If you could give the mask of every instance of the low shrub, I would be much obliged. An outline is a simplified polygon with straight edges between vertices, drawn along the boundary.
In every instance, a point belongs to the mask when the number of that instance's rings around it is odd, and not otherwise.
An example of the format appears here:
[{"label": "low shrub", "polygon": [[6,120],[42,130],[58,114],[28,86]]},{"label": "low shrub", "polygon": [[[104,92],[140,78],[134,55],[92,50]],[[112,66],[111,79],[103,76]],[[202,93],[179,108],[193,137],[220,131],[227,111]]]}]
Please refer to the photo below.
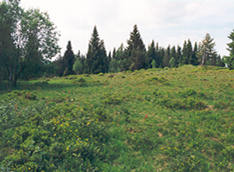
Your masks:
[{"label": "low shrub", "polygon": [[[105,159],[105,155],[103,154],[104,144],[108,142],[109,135],[108,134],[105,125],[97,119],[95,114],[86,110],[70,104],[62,104],[56,105],[51,105],[44,108],[42,104],[39,111],[37,107],[34,110],[21,112],[26,117],[22,123],[22,118],[11,118],[12,115],[16,115],[14,111],[7,111],[5,107],[5,118],[8,117],[7,123],[12,123],[13,127],[3,129],[4,125],[0,125],[0,131],[4,131],[1,135],[1,148],[3,145],[8,152],[3,155],[0,165],[0,168],[10,171],[53,171],[57,170],[62,171],[98,171],[97,161]],[[5,121],[0,120],[0,124]]]},{"label": "low shrub", "polygon": [[167,98],[163,98],[156,100],[156,103],[162,106],[164,106],[168,108],[181,110],[184,109],[188,109],[201,110],[207,108],[207,105],[203,102],[197,99],[192,98],[178,99],[171,98],[165,97]]},{"label": "low shrub", "polygon": [[191,97],[192,97],[206,98],[206,95],[203,93],[199,91],[194,90],[194,89],[189,88],[187,89],[186,89],[182,91],[181,91],[177,94],[180,94],[178,95],[184,98]]}]

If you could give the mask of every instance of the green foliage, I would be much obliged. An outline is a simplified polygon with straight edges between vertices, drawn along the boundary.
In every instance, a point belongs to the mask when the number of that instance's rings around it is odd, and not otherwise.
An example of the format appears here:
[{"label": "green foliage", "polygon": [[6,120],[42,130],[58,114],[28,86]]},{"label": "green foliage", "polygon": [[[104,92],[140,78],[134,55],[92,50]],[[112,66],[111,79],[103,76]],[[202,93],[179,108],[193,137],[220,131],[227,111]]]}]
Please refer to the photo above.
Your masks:
[{"label": "green foliage", "polygon": [[71,42],[69,40],[67,47],[67,49],[62,60],[63,65],[64,65],[63,69],[65,69],[64,72],[64,76],[74,74],[73,67],[73,63],[74,65],[75,58],[74,54],[72,50]]},{"label": "green foliage", "polygon": [[19,77],[26,79],[37,76],[41,73],[42,67],[45,61],[53,57],[58,53],[59,49],[57,44],[58,38],[58,34],[55,30],[54,24],[51,22],[47,13],[43,13],[38,10],[26,10],[20,7],[18,0],[9,1],[0,3],[0,22],[1,26],[0,33],[0,59],[4,58],[4,62],[0,68],[4,68],[6,72],[6,77],[12,86],[16,86],[17,81]]},{"label": "green foliage", "polygon": [[[31,107],[33,111],[23,111],[18,113],[17,117],[23,115],[25,119],[24,123],[20,122],[20,118],[15,119],[10,117],[17,115],[14,110],[9,111],[7,106],[2,109],[5,119],[7,116],[8,123],[15,122],[17,129],[7,128],[2,136],[3,140],[1,145],[7,150],[11,150],[11,154],[1,157],[1,166],[6,169],[21,171],[33,171],[70,170],[74,171],[75,170],[81,171],[86,170],[97,170],[96,161],[105,157],[103,153],[103,143],[107,142],[109,136],[105,130],[105,126],[94,117],[92,113],[84,109],[66,103],[64,104],[59,104],[55,106],[51,105],[45,106],[39,104]],[[6,125],[2,125],[5,120],[1,118],[1,130]],[[17,104],[12,104],[13,108]]]},{"label": "green foliage", "polygon": [[174,57],[172,57],[169,62],[169,66],[172,67],[176,67],[176,62]]},{"label": "green foliage", "polygon": [[199,54],[201,60],[201,64],[204,65],[216,65],[216,61],[218,56],[217,53],[214,48],[215,47],[215,43],[213,37],[212,39],[210,35],[208,32],[205,36],[205,37],[200,46],[198,54]]},{"label": "green foliage", "polygon": [[234,31],[232,31],[228,38],[231,39],[232,42],[231,42],[227,44],[229,48],[228,47],[228,51],[230,52],[230,55],[229,56],[225,56],[224,59],[224,61],[227,65],[230,70],[234,69]]},{"label": "green foliage", "polygon": [[130,37],[128,41],[127,40],[128,45],[126,51],[129,64],[128,68],[126,69],[131,70],[138,70],[145,67],[146,64],[145,59],[146,51],[145,46],[141,38],[141,36],[138,30],[137,25],[134,25],[134,29],[133,30],[130,34]]},{"label": "green foliage", "polygon": [[88,73],[92,73],[96,74],[101,72],[104,73],[108,72],[108,59],[106,53],[105,47],[104,45],[104,41],[102,40],[100,40],[97,30],[96,25],[93,30],[92,36],[90,41],[89,44],[87,56],[88,72]]},{"label": "green foliage", "polygon": [[225,68],[212,66],[199,66],[185,65],[178,68],[153,69],[134,71],[127,71],[120,73],[91,75],[93,74],[71,75],[65,77],[43,78],[31,81],[20,81],[18,89],[13,91],[1,91],[0,98],[0,171],[139,171],[180,171],[233,171],[233,120],[234,101],[233,88],[233,72]]}]

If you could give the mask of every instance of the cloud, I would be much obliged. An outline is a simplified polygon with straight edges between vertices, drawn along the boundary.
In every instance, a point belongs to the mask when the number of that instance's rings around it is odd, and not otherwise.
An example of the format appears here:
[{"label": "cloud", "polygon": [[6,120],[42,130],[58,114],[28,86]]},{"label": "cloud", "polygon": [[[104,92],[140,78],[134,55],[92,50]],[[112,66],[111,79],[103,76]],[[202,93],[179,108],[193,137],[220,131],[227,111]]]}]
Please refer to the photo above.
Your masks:
[{"label": "cloud", "polygon": [[88,42],[91,36],[92,30],[95,24],[97,26],[101,39],[104,39],[107,50],[111,50],[115,47],[117,47],[122,43],[126,43],[134,24],[137,24],[143,39],[146,45],[150,43],[152,39],[159,43],[162,46],[182,44],[184,40],[189,38],[193,41],[201,41],[207,32],[216,40],[217,49],[222,55],[227,54],[225,47],[228,42],[227,36],[234,28],[233,21],[234,15],[233,11],[234,7],[234,0],[195,0],[166,0],[162,1],[156,0],[100,0],[97,1],[91,0],[70,0],[66,1],[46,0],[22,0],[22,5],[26,8],[39,8],[43,11],[47,11],[51,17],[52,21],[57,25],[58,29],[61,33],[60,46],[64,49],[66,46],[68,40],[72,40],[73,49],[76,53],[80,49],[82,53],[86,53],[88,46]]}]

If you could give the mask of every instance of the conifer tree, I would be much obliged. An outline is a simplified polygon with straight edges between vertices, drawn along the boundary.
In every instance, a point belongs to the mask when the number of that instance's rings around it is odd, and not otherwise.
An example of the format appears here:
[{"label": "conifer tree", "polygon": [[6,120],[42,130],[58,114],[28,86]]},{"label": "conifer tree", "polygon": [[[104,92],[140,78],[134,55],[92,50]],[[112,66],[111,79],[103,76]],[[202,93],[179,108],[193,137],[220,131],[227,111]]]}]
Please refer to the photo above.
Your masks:
[{"label": "conifer tree", "polygon": [[177,58],[178,62],[177,61],[177,66],[181,65],[183,60],[181,47],[179,46],[177,46],[177,56],[176,54]]},{"label": "conifer tree", "polygon": [[227,65],[229,69],[234,69],[234,29],[228,37],[230,40],[231,38],[231,42],[226,45],[228,45],[228,49],[227,49],[229,52],[229,56],[225,56],[224,59],[224,60]]},{"label": "conifer tree", "polygon": [[201,43],[200,46],[199,55],[201,59],[201,65],[215,65],[215,60],[217,57],[217,53],[214,48],[215,44],[213,37],[212,39],[209,33],[207,33],[204,39]]},{"label": "conifer tree", "polygon": [[102,40],[100,40],[97,30],[96,25],[93,30],[93,32],[90,40],[88,49],[87,58],[88,69],[89,73],[104,73],[108,72],[108,58],[106,54],[106,51],[104,45],[104,41]]},{"label": "conifer tree", "polygon": [[147,52],[146,61],[146,68],[151,68],[152,66],[152,62],[154,59],[155,64],[155,68],[157,66],[156,61],[156,50],[154,41],[153,40],[149,47]]},{"label": "conifer tree", "polygon": [[170,61],[169,62],[169,67],[176,67],[176,62],[174,57],[171,57]]},{"label": "conifer tree", "polygon": [[190,40],[191,39],[188,39],[187,46],[187,57],[186,64],[192,64],[192,59],[193,49],[192,44]]},{"label": "conifer tree", "polygon": [[131,70],[137,70],[145,67],[145,59],[146,51],[145,46],[141,38],[141,36],[138,30],[137,25],[134,25],[134,28],[130,35],[130,39],[127,42],[128,45],[126,50],[128,59],[128,68]]},{"label": "conifer tree", "polygon": [[173,66],[171,66],[171,63],[170,66],[171,67],[177,67],[178,62],[177,55],[176,48],[174,45],[171,50],[171,52],[170,56],[171,56],[169,63],[173,57]]},{"label": "conifer tree", "polygon": [[164,68],[163,63],[163,59],[165,55],[166,52],[164,48],[159,48],[158,53],[158,55],[160,63],[159,62],[160,65],[158,66],[162,68],[163,66]]},{"label": "conifer tree", "polygon": [[171,50],[170,45],[169,45],[166,50],[163,58],[163,67],[168,67],[169,65]]},{"label": "conifer tree", "polygon": [[161,51],[159,47],[159,45],[160,44],[156,43],[155,52],[156,50],[156,58],[155,56],[156,67],[158,68],[163,66],[162,62],[163,60],[164,52]]},{"label": "conifer tree", "polygon": [[197,42],[195,42],[193,52],[192,53],[191,64],[196,65],[198,65],[198,59],[197,55],[198,51],[198,47]]},{"label": "conifer tree", "polygon": [[75,61],[75,57],[72,49],[71,42],[72,41],[68,41],[67,47],[67,51],[66,49],[63,59],[64,71],[64,75],[67,75],[74,74],[73,67],[73,65]]},{"label": "conifer tree", "polygon": [[192,58],[192,52],[193,54],[192,49],[192,44],[190,40],[186,41],[185,39],[183,47],[183,58],[182,63],[185,64],[191,64]]}]

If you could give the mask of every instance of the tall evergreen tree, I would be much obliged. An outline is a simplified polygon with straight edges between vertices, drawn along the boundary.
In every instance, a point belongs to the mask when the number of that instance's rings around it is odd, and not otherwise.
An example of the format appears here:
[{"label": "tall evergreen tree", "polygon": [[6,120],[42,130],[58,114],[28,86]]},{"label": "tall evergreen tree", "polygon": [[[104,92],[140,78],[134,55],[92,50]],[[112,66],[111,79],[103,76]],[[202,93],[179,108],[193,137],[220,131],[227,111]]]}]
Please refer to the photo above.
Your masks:
[{"label": "tall evergreen tree", "polygon": [[177,56],[176,54],[177,58],[177,65],[178,67],[181,63],[182,64],[183,59],[182,55],[182,51],[180,46],[177,46]]},{"label": "tall evergreen tree", "polygon": [[191,64],[192,59],[192,55],[193,51],[192,48],[192,44],[190,40],[186,41],[185,39],[184,43],[183,48],[182,52],[183,50],[183,58],[182,63],[185,64]]},{"label": "tall evergreen tree", "polygon": [[188,39],[187,44],[187,57],[186,64],[192,64],[192,60],[193,50],[192,44],[190,40],[191,39]]},{"label": "tall evergreen tree", "polygon": [[181,64],[188,64],[188,51],[187,46],[188,48],[187,43],[187,41],[185,40],[183,45],[182,54]]},{"label": "tall evergreen tree", "polygon": [[114,48],[112,54],[112,59],[116,59],[116,48]]},{"label": "tall evergreen tree", "polygon": [[156,50],[154,41],[152,41],[152,42],[148,48],[147,54],[146,57],[146,68],[151,68],[152,66],[152,62],[154,59],[155,67],[157,66],[156,61]]},{"label": "tall evergreen tree", "polygon": [[231,38],[231,42],[226,45],[228,45],[228,49],[227,49],[229,52],[229,56],[225,56],[224,59],[224,60],[227,65],[229,69],[234,69],[234,30],[233,30],[228,37],[230,40]]},{"label": "tall evergreen tree", "polygon": [[[169,65],[172,67],[177,67],[178,62],[177,55],[176,48],[174,45],[171,50],[171,55],[170,53],[171,59],[170,60],[173,58],[175,59],[171,60],[173,61],[173,66]],[[171,62],[171,64],[172,64],[172,63]],[[170,62],[170,61],[169,61],[169,62]]]},{"label": "tall evergreen tree", "polygon": [[130,39],[127,42],[128,45],[126,50],[129,61],[129,69],[132,70],[137,70],[145,67],[145,63],[146,49],[144,44],[141,38],[141,36],[138,30],[137,25],[134,25],[134,28],[130,35]]},{"label": "tall evergreen tree", "polygon": [[98,32],[96,26],[95,26],[93,30],[93,32],[90,41],[89,40],[89,45],[87,55],[87,59],[88,69],[89,73],[104,73],[108,72],[108,58],[106,54],[106,51],[104,45],[104,41],[102,40],[100,40]]},{"label": "tall evergreen tree", "polygon": [[166,50],[163,58],[163,67],[168,67],[169,66],[169,62],[171,57],[171,50],[170,45],[169,45]]},{"label": "tall evergreen tree", "polygon": [[155,51],[156,51],[155,63],[157,68],[161,67],[164,65],[162,63],[164,62],[162,62],[163,60],[164,53],[162,53],[159,47],[159,45],[160,44],[156,43]]},{"label": "tall evergreen tree", "polygon": [[159,64],[161,65],[159,67],[163,68],[164,67],[163,62],[164,57],[166,53],[165,49],[163,48],[159,48],[158,53],[158,55],[160,62]]},{"label": "tall evergreen tree", "polygon": [[215,65],[215,61],[217,57],[217,53],[214,48],[215,44],[213,37],[212,39],[209,33],[207,33],[203,41],[201,42],[200,47],[199,53],[201,60],[201,65]]},{"label": "tall evergreen tree", "polygon": [[66,49],[63,59],[64,69],[65,69],[64,71],[64,75],[67,75],[74,74],[73,67],[73,65],[75,61],[75,57],[72,49],[71,42],[72,41],[68,41],[67,47],[67,51]]},{"label": "tall evergreen tree", "polygon": [[190,64],[197,65],[198,65],[198,59],[197,55],[198,51],[198,47],[197,42],[195,42],[193,52],[192,53],[192,57],[190,62],[192,63]]}]

